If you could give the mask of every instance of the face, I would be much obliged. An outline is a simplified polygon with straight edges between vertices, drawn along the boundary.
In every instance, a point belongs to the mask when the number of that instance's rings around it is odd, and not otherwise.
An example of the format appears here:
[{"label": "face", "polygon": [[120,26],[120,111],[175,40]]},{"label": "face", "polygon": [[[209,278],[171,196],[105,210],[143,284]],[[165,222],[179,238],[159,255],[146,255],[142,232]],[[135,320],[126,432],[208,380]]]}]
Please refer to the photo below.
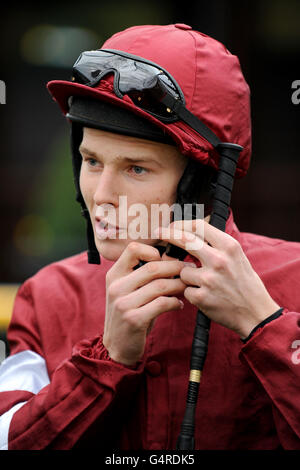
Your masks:
[{"label": "face", "polygon": [[164,204],[164,208],[171,207],[176,200],[176,194],[177,186],[187,163],[187,157],[182,156],[175,146],[84,127],[83,138],[79,149],[82,156],[82,163],[80,177],[80,188],[88,210],[93,227],[96,247],[103,257],[110,260],[117,260],[127,245],[133,240],[155,246],[159,242],[150,234],[157,226],[169,224],[170,218],[170,213],[164,212],[164,221],[158,208]]}]

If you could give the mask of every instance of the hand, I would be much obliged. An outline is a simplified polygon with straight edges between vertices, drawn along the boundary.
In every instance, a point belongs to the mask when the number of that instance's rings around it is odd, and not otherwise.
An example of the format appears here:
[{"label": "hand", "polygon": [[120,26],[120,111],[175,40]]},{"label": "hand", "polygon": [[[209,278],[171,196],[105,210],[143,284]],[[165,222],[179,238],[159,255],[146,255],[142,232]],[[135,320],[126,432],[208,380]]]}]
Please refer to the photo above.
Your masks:
[{"label": "hand", "polygon": [[[173,279],[174,276],[179,276],[180,272],[185,265],[182,261],[171,259],[162,261],[158,250],[152,246],[132,241],[125,249],[120,257],[108,272],[106,278],[106,311],[103,340],[104,345],[108,351],[111,358],[117,362],[127,365],[133,365],[143,356],[147,336],[156,318],[164,312],[181,309],[184,303],[175,296],[182,295],[186,286],[180,278]],[[135,270],[133,269],[141,260],[148,261],[145,265]]]},{"label": "hand", "polygon": [[195,220],[191,221],[184,221],[184,229],[182,230],[182,221],[173,222],[168,228],[161,228],[156,234],[160,239],[174,244],[186,250],[201,262],[201,268],[184,267],[180,274],[180,278],[188,286],[183,293],[186,299],[205,313],[212,320],[236,332],[243,338],[247,337],[255,326],[281,307],[271,298],[259,276],[255,272],[237,240],[202,220]]}]

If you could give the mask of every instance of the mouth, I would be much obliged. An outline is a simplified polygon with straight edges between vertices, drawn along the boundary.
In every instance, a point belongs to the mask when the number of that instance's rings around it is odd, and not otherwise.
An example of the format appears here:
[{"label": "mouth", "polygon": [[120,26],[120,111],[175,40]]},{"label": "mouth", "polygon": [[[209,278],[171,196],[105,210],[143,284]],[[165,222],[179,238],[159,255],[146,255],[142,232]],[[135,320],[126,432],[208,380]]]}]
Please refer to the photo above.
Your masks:
[{"label": "mouth", "polygon": [[117,234],[119,234],[119,232],[123,230],[123,229],[110,223],[104,219],[98,218],[96,216],[95,221],[95,231],[97,238],[101,240],[109,238],[117,238]]},{"label": "mouth", "polygon": [[106,221],[107,220],[101,219],[96,217],[96,224],[100,229],[105,230],[118,230],[120,229],[119,226],[115,226]]}]

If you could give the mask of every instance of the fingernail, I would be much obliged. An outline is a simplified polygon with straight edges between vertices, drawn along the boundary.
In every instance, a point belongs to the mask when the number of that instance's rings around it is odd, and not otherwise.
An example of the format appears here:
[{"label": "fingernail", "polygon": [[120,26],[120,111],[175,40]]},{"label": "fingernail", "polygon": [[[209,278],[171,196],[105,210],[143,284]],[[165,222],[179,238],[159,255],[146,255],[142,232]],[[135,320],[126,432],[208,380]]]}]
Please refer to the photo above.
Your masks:
[{"label": "fingernail", "polygon": [[180,309],[183,309],[184,307],[184,302],[180,300],[179,301],[180,305]]},{"label": "fingernail", "polygon": [[184,265],[191,267],[195,267],[196,268],[197,267],[195,263],[191,262],[184,262]]},{"label": "fingernail", "polygon": [[186,239],[191,241],[195,239],[195,235],[191,234],[193,233],[185,232],[184,235]]}]

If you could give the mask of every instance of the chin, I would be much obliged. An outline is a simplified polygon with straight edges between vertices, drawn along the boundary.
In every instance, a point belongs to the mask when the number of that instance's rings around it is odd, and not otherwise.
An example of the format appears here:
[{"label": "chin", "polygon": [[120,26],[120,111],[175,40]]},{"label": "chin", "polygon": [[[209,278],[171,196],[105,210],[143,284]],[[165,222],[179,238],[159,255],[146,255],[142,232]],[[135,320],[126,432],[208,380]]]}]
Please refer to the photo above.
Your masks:
[{"label": "chin", "polygon": [[99,242],[97,239],[96,246],[98,251],[101,256],[107,260],[112,261],[117,261],[121,255],[124,250],[126,246],[122,246],[119,244],[115,244],[116,240],[106,240],[103,242]]}]

